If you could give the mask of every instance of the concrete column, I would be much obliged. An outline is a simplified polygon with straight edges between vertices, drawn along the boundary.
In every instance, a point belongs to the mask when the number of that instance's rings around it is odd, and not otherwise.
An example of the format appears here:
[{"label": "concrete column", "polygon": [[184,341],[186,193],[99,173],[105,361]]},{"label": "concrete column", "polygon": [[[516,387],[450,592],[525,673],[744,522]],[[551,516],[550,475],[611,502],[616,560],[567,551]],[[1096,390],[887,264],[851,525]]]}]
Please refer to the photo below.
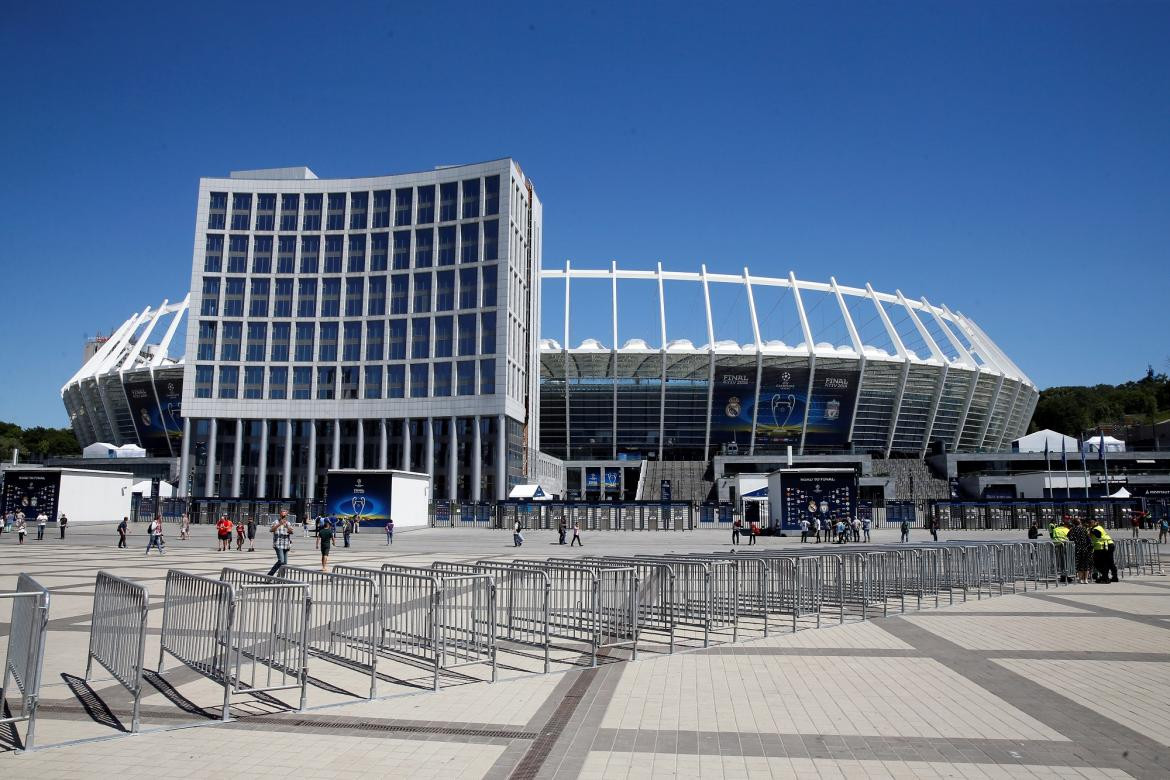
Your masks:
[{"label": "concrete column", "polygon": [[333,423],[332,447],[331,464],[330,468],[336,470],[341,468],[340,454],[341,444],[340,420],[334,418]]},{"label": "concrete column", "polygon": [[432,491],[434,480],[434,427],[432,418],[428,418],[424,421],[425,437],[424,466],[423,470],[432,477]]},{"label": "concrete column", "polygon": [[447,496],[449,500],[454,501],[458,498],[457,480],[458,472],[458,464],[457,447],[458,443],[457,424],[457,418],[451,417],[448,422],[449,428],[447,462]]},{"label": "concrete column", "polygon": [[506,468],[507,456],[506,415],[498,415],[496,419],[497,428],[496,445],[496,499],[502,501],[507,497],[507,472]]},{"label": "concrete column", "polygon": [[481,418],[477,415],[473,420],[472,444],[471,487],[471,499],[477,502],[481,500],[481,483],[482,479],[481,470],[482,456],[481,427]]},{"label": "concrete column", "polygon": [[285,421],[286,425],[283,458],[282,489],[281,498],[287,498],[292,496],[292,456],[293,434],[293,420],[290,419]]},{"label": "concrete column", "polygon": [[305,495],[308,500],[315,499],[315,487],[316,457],[317,441],[316,420],[310,420],[308,461],[307,466],[307,482]]},{"label": "concrete column", "polygon": [[240,497],[242,464],[243,430],[243,420],[238,418],[235,421],[235,436],[233,456],[233,469],[231,487],[231,497],[236,498]]},{"label": "concrete column", "polygon": [[209,420],[209,433],[207,447],[207,462],[206,466],[204,496],[215,496],[215,468],[216,462],[217,430],[217,419],[213,418]]},{"label": "concrete column", "polygon": [[183,435],[181,448],[180,465],[180,473],[179,496],[186,497],[189,495],[188,484],[190,473],[190,454],[191,432],[191,423],[190,418],[183,418]]},{"label": "concrete column", "polygon": [[364,450],[365,444],[364,427],[365,429],[364,420],[360,419],[357,422],[356,453],[355,466],[358,469],[364,469]]},{"label": "concrete column", "polygon": [[379,470],[385,470],[388,468],[388,439],[387,422],[384,418],[379,420]]},{"label": "concrete column", "polygon": [[411,447],[411,434],[410,419],[406,418],[402,420],[402,441],[401,470],[406,471],[411,471],[411,459],[410,455]]},{"label": "concrete column", "polygon": [[269,430],[269,421],[265,419],[261,421],[261,435],[259,459],[259,470],[257,486],[257,498],[266,498],[267,494],[267,478],[268,456]]}]

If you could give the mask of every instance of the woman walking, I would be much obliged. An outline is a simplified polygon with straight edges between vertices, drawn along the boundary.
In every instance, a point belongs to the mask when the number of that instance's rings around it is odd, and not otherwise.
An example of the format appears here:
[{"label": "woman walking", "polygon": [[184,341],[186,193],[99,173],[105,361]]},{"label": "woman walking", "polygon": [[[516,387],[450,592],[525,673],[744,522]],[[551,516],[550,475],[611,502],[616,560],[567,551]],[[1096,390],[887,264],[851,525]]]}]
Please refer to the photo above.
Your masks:
[{"label": "woman walking", "polygon": [[328,573],[328,559],[335,530],[332,524],[326,524],[319,530],[319,547],[321,555],[321,570]]},{"label": "woman walking", "polygon": [[389,518],[385,528],[387,542],[386,543],[388,547],[393,544],[394,526],[394,522],[392,518]]},{"label": "woman walking", "polygon": [[25,518],[23,513],[19,513],[17,516],[15,529],[18,536],[18,543],[22,545],[24,543],[27,531]]},{"label": "woman walking", "polygon": [[255,551],[254,543],[257,525],[254,517],[249,516],[246,527],[246,533],[249,545],[248,551],[251,552]]},{"label": "woman walking", "polygon": [[242,551],[245,538],[246,529],[243,523],[235,523],[236,541],[236,551]]},{"label": "woman walking", "polygon": [[185,540],[189,539],[190,529],[190,516],[185,512],[182,516],[181,521],[179,535],[179,540]]},{"label": "woman walking", "polygon": [[1079,518],[1074,518],[1068,536],[1074,546],[1075,567],[1077,575],[1077,581],[1082,584],[1087,584],[1092,557],[1092,542],[1088,532]]}]

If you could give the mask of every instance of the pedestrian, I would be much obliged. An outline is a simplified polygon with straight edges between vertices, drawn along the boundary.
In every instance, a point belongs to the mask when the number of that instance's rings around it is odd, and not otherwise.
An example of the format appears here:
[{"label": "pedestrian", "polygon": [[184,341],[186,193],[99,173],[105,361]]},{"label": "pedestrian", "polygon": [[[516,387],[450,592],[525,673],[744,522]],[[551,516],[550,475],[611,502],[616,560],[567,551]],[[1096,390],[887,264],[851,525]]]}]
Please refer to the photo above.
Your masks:
[{"label": "pedestrian", "polygon": [[1093,549],[1093,564],[1096,571],[1094,581],[1103,584],[1118,581],[1118,574],[1114,559],[1115,544],[1108,533],[1100,523],[1099,523],[1089,531]]},{"label": "pedestrian", "polygon": [[165,554],[163,547],[163,530],[161,518],[157,518],[152,520],[148,529],[148,544],[145,554],[148,556],[151,549],[156,547],[161,555]]},{"label": "pedestrian", "polygon": [[903,519],[900,526],[900,542],[905,543],[909,542],[910,526],[908,520]]},{"label": "pedestrian", "polygon": [[218,551],[227,551],[229,547],[234,525],[225,513],[216,524],[219,546]]},{"label": "pedestrian", "polygon": [[1163,543],[1167,541],[1167,537],[1170,536],[1170,519],[1164,517],[1160,520],[1159,527],[1159,535],[1158,539],[1159,543]]},{"label": "pedestrian", "polygon": [[344,545],[348,549],[351,545],[351,535],[356,524],[356,516],[342,517],[342,529]]},{"label": "pedestrian", "polygon": [[753,546],[757,543],[759,532],[760,531],[758,521],[754,520],[749,523],[749,546]]},{"label": "pedestrian", "polygon": [[815,532],[815,543],[821,543],[821,522],[818,518],[814,518],[811,523]]},{"label": "pedestrian", "polygon": [[579,521],[575,520],[572,527],[572,539],[570,543],[570,546],[576,545],[583,546],[583,542],[581,541]]},{"label": "pedestrian", "polygon": [[68,523],[68,519],[63,512],[59,517],[58,523],[59,527],[60,535],[60,539],[64,540],[66,533],[66,528]]},{"label": "pedestrian", "polygon": [[15,529],[18,536],[18,543],[22,545],[24,543],[27,530],[26,527],[25,517],[23,513],[19,513],[17,516]]},{"label": "pedestrian", "polygon": [[1078,583],[1087,584],[1089,571],[1091,567],[1092,549],[1092,542],[1088,532],[1079,518],[1075,518],[1068,532],[1068,538],[1074,546],[1074,554],[1076,574]]},{"label": "pedestrian", "polygon": [[853,539],[854,542],[861,542],[861,522],[859,518],[854,517],[852,521]]},{"label": "pedestrian", "polygon": [[288,519],[288,510],[281,510],[277,519],[270,525],[270,531],[273,536],[273,545],[276,556],[276,561],[269,571],[269,576],[275,575],[280,568],[288,564],[288,554],[292,546],[292,539],[293,529]]},{"label": "pedestrian", "polygon": [[1142,524],[1142,514],[1139,510],[1131,515],[1132,538],[1139,538]]},{"label": "pedestrian", "polygon": [[871,541],[870,533],[871,529],[871,519],[868,516],[860,521],[861,523],[864,540],[867,543]]},{"label": "pedestrian", "polygon": [[117,531],[119,538],[117,546],[119,548],[127,548],[128,522],[128,517],[124,517],[117,527]]},{"label": "pedestrian", "polygon": [[179,536],[180,541],[189,539],[190,527],[190,518],[188,513],[184,513],[181,518]]},{"label": "pedestrian", "polygon": [[514,547],[522,546],[523,541],[522,530],[523,527],[521,521],[517,517],[513,527],[513,535]]},{"label": "pedestrian", "polygon": [[1037,523],[1033,521],[1028,530],[1027,536],[1029,540],[1035,540],[1039,538],[1039,529]]},{"label": "pedestrian", "polygon": [[805,518],[800,521],[801,537],[801,543],[806,543],[810,530],[810,525],[808,519]]},{"label": "pedestrian", "polygon": [[234,526],[236,537],[236,551],[242,551],[243,546],[245,539],[246,529],[244,523],[236,523]]},{"label": "pedestrian", "polygon": [[733,521],[732,528],[732,541],[733,545],[738,545],[741,533],[742,523],[740,518],[736,517]]},{"label": "pedestrian", "polygon": [[321,555],[321,569],[324,573],[328,571],[328,559],[335,531],[334,527],[330,523],[321,528],[318,535],[319,541],[319,547]]},{"label": "pedestrian", "polygon": [[37,526],[37,541],[43,540],[46,526],[48,521],[48,517],[43,510],[36,516]]},{"label": "pedestrian", "polygon": [[836,544],[843,544],[847,541],[845,520],[839,518],[835,526],[836,540]]},{"label": "pedestrian", "polygon": [[320,532],[328,520],[323,516],[317,516],[315,524],[315,549],[319,547],[319,538]]},{"label": "pedestrian", "polygon": [[2,534],[4,530],[10,531],[15,521],[15,516],[14,512],[10,511],[5,514],[5,515],[2,521],[0,521],[0,534]]},{"label": "pedestrian", "polygon": [[558,524],[558,545],[565,545],[566,543],[567,528],[565,520],[562,516]]},{"label": "pedestrian", "polygon": [[254,543],[257,527],[254,517],[250,516],[249,515],[246,526],[246,534],[249,545],[248,551],[251,552],[255,551]]},{"label": "pedestrian", "polygon": [[385,530],[387,541],[388,546],[393,544],[394,526],[394,522],[392,518],[389,518],[387,524],[386,522]]},{"label": "pedestrian", "polygon": [[938,542],[939,523],[937,519],[932,518],[929,522],[930,531],[934,542]]}]

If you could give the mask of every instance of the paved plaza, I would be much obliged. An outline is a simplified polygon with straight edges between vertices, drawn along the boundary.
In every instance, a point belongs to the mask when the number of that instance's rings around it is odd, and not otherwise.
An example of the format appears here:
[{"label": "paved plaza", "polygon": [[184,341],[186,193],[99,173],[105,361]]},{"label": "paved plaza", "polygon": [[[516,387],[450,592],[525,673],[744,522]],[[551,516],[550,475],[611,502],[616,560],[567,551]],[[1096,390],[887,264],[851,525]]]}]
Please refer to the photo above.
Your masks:
[{"label": "paved plaza", "polygon": [[[69,528],[68,538],[17,543],[13,535],[0,536],[0,591],[12,590],[18,572],[27,572],[52,591],[50,625],[35,752],[18,753],[13,731],[0,726],[0,773],[10,777],[211,777],[605,777],[1007,777],[1164,778],[1170,776],[1170,577],[1127,577],[1113,585],[1077,585],[924,606],[906,614],[789,633],[774,626],[768,637],[746,620],[736,643],[721,635],[710,647],[684,636],[674,654],[648,641],[634,661],[614,650],[593,669],[579,647],[558,649],[548,675],[536,656],[502,652],[495,685],[488,670],[470,666],[443,676],[441,692],[428,691],[428,670],[387,662],[379,666],[378,698],[367,702],[368,682],[357,672],[311,657],[307,710],[295,712],[295,693],[234,697],[231,724],[214,720],[222,689],[170,659],[162,675],[155,674],[166,569],[213,575],[227,565],[265,572],[274,559],[266,531],[254,552],[217,552],[211,527],[196,527],[193,539],[181,543],[170,526],[166,556],[144,556],[144,527],[134,527],[129,549],[117,550],[113,524]],[[564,555],[730,550],[730,539],[720,531],[585,534],[583,548],[558,547],[555,532],[528,532],[524,548],[513,548],[508,531],[423,529],[399,532],[392,547],[369,529],[330,556],[333,564],[369,565]],[[150,672],[142,705],[142,734],[129,735],[130,696],[99,667],[87,684],[84,675],[94,577],[100,568],[147,585],[152,597],[146,656]],[[297,538],[290,564],[319,566],[311,538]],[[951,538],[1001,538],[1017,532],[954,533]],[[0,636],[7,636],[9,605],[0,602]],[[762,540],[762,546],[799,545],[792,537]],[[896,531],[881,530],[876,540],[896,542]]]}]

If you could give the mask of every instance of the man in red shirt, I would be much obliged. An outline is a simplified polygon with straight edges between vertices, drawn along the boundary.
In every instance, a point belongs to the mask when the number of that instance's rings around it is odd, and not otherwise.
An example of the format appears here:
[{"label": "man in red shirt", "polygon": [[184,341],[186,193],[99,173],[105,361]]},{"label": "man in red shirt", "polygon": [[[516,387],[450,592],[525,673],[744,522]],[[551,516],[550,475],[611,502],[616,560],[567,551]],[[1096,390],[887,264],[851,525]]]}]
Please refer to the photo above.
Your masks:
[{"label": "man in red shirt", "polygon": [[234,525],[227,515],[222,515],[217,524],[217,532],[220,544],[219,551],[225,551],[229,549],[231,537]]}]

